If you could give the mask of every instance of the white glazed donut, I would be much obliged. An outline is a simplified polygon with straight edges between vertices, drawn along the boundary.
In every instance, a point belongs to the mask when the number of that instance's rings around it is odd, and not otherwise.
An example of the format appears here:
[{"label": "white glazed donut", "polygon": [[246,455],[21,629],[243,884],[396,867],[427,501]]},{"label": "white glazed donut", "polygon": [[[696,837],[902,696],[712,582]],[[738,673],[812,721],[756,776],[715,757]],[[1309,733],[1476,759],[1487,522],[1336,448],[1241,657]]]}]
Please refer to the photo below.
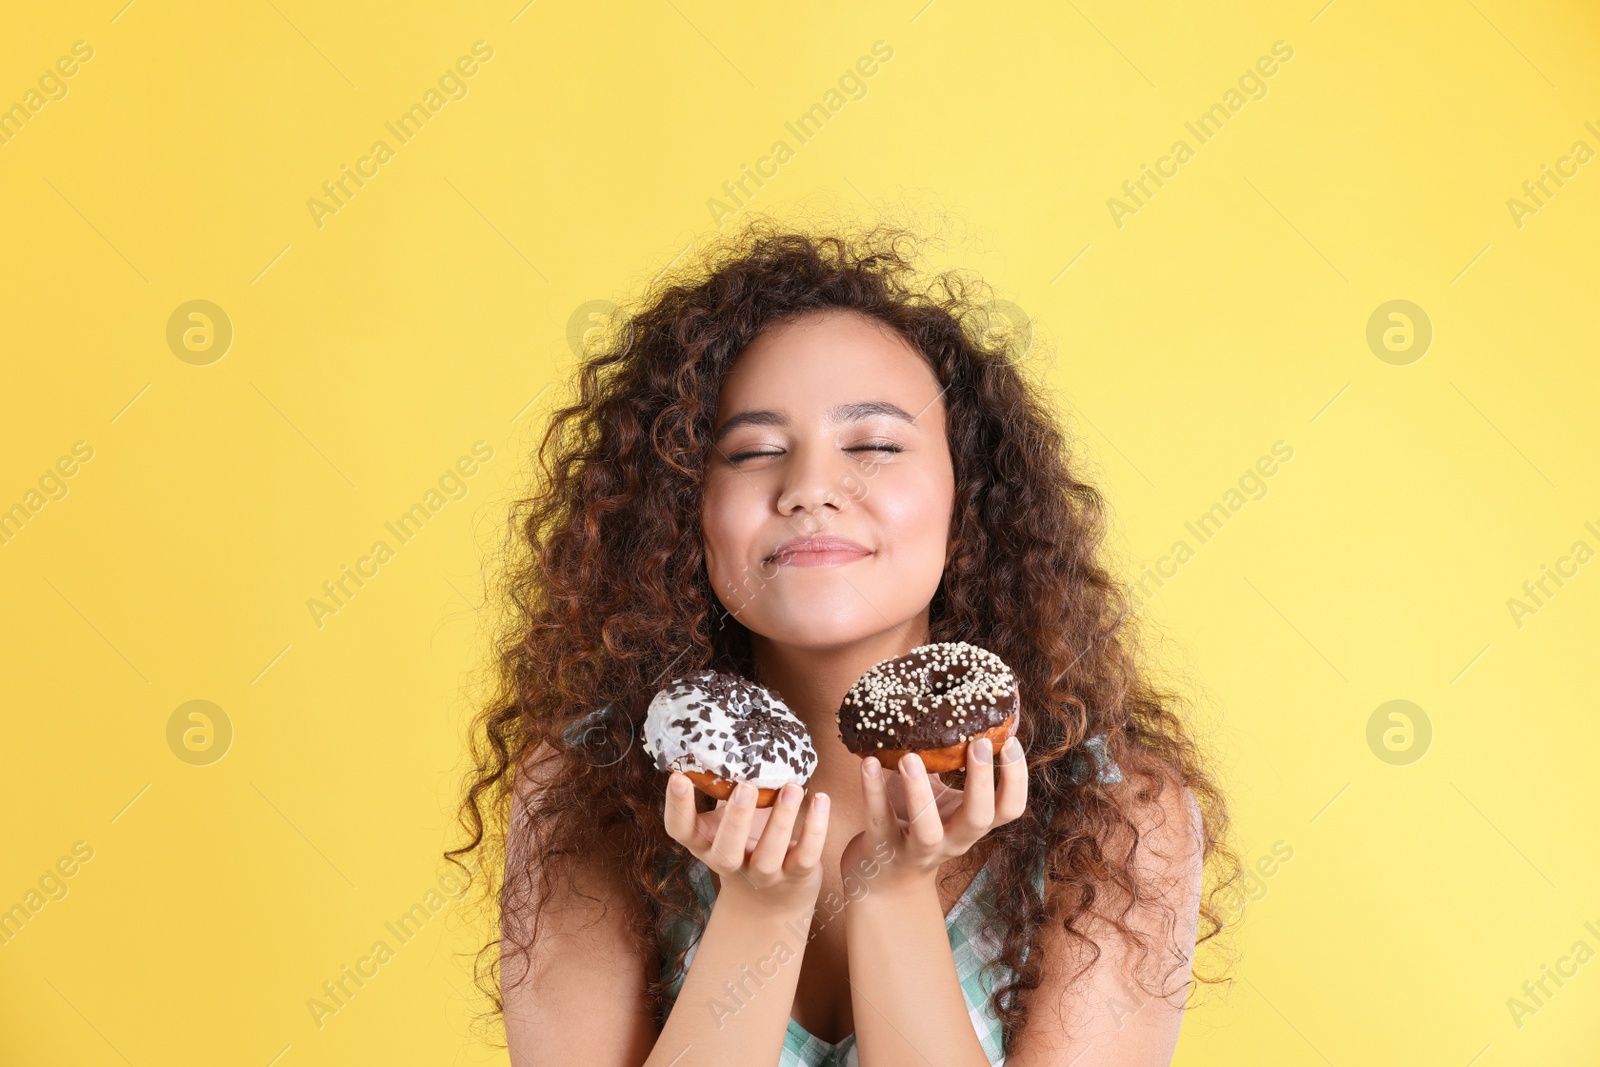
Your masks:
[{"label": "white glazed donut", "polygon": [[655,695],[648,708],[643,731],[645,748],[661,772],[676,769],[686,774],[703,793],[727,800],[737,782],[750,782],[758,788],[757,806],[770,806],[780,788],[791,781],[804,787],[817,767],[817,755],[805,725],[772,690],[731,674],[704,670],[676,679]]}]

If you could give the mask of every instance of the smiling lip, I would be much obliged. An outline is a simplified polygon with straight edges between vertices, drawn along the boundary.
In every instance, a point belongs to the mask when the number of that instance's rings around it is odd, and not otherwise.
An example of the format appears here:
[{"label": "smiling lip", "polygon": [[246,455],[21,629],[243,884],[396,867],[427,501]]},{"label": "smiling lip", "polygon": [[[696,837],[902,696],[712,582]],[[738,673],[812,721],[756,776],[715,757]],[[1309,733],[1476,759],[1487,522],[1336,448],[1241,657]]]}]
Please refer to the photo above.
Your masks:
[{"label": "smiling lip", "polygon": [[768,560],[781,566],[813,567],[836,566],[852,562],[872,554],[864,546],[844,538],[834,536],[793,538],[781,544]]}]

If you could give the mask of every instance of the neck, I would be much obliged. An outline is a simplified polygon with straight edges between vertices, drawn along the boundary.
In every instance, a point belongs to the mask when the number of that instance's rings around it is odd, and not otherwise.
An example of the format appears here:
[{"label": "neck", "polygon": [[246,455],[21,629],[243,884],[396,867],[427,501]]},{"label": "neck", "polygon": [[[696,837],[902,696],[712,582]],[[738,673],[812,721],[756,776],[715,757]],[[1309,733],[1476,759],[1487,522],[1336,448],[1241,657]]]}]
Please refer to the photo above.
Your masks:
[{"label": "neck", "polygon": [[845,645],[822,648],[787,645],[752,632],[751,639],[757,682],[776,691],[806,726],[820,750],[828,740],[843,748],[838,739],[838,711],[848,690],[868,669],[885,659],[897,657],[928,641],[929,633],[927,612],[903,625]]}]

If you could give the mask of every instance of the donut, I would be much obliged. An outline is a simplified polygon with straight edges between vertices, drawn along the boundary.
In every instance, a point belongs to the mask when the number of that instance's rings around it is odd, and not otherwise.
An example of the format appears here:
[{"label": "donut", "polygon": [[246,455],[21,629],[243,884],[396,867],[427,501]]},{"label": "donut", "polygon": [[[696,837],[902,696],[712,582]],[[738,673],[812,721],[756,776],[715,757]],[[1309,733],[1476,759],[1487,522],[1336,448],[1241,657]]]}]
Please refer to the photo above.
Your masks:
[{"label": "donut", "polygon": [[864,758],[871,755],[893,770],[907,752],[917,752],[929,774],[963,769],[969,744],[981,737],[989,737],[996,752],[1017,731],[1019,710],[1018,683],[1013,673],[994,652],[963,642],[947,642],[920,646],[901,656],[880,661],[858,678],[844,698],[839,711],[840,738],[846,748]]},{"label": "donut", "polygon": [[817,768],[817,754],[806,727],[774,691],[735,675],[704,669],[676,679],[655,694],[647,710],[643,732],[644,746],[660,772],[682,771],[701,793],[723,800],[730,799],[736,783],[748,781],[757,787],[756,807],[771,807],[782,787],[791,781],[803,787]]}]

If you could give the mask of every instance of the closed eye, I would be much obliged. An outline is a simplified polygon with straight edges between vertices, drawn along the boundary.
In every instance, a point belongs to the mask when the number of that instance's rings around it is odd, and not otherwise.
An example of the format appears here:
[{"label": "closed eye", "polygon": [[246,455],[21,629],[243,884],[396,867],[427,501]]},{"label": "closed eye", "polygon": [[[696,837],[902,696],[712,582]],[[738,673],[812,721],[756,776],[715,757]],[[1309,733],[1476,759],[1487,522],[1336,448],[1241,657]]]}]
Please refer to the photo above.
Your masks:
[{"label": "closed eye", "polygon": [[[852,447],[844,450],[848,452],[873,451],[887,453],[900,453],[905,450],[898,445],[888,444],[872,444]],[[781,452],[747,450],[732,454],[727,457],[728,462],[735,463],[750,458],[779,455]]]}]

